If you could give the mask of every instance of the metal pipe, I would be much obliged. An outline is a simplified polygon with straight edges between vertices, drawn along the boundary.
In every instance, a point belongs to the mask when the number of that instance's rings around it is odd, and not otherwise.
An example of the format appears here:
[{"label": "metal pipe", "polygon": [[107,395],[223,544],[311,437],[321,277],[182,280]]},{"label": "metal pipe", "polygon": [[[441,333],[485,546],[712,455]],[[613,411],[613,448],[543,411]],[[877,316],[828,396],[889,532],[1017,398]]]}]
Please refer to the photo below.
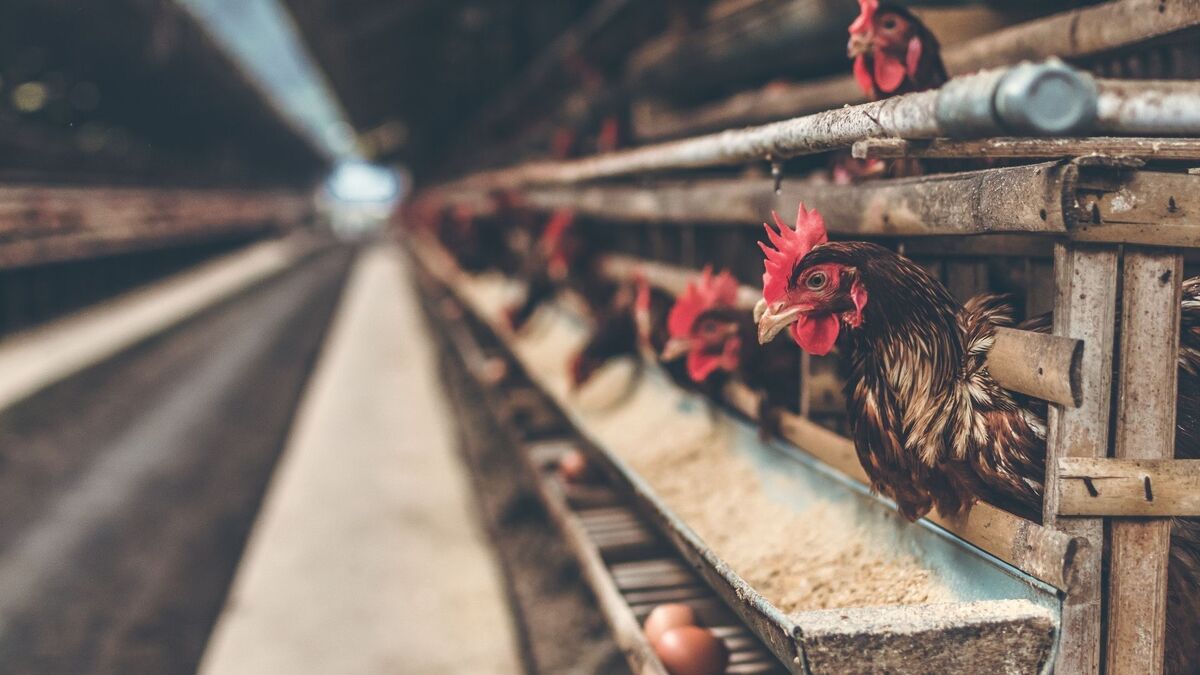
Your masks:
[{"label": "metal pipe", "polygon": [[468,179],[469,184],[507,188],[536,184],[566,184],[632,174],[737,164],[753,161],[774,161],[846,147],[865,139],[883,137],[922,139],[941,137],[967,138],[1002,135],[1048,136],[1085,133],[1097,127],[1109,132],[1152,133],[1200,133],[1200,85],[1189,83],[1134,83],[1112,80],[1098,80],[1053,58],[1045,62],[992,70],[952,80],[939,90],[908,94],[870,103],[822,112],[766,125],[723,132],[565,162],[538,162],[481,174]]},{"label": "metal pipe", "polygon": [[1098,115],[1095,130],[1099,132],[1129,135],[1200,135],[1200,81],[1145,81],[1099,80]]}]

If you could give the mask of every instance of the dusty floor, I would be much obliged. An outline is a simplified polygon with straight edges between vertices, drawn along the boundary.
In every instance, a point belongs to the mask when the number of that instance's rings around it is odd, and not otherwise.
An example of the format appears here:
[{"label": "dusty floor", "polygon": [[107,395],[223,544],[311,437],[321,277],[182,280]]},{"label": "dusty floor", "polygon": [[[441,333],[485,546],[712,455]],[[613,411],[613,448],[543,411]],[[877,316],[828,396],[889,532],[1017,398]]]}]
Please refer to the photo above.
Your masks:
[{"label": "dusty floor", "polygon": [[343,250],[317,255],[277,278],[246,291],[166,332],[45,390],[0,414],[0,587],[0,672],[9,673],[185,673],[195,670],[235,567],[341,289],[350,253]]},{"label": "dusty floor", "polygon": [[358,262],[318,368],[298,415],[285,456],[277,472],[225,609],[203,663],[202,673],[310,673],[515,673],[519,664],[502,582],[476,514],[474,498],[455,448],[453,426],[437,377],[435,355],[397,250],[383,247],[364,251]]}]

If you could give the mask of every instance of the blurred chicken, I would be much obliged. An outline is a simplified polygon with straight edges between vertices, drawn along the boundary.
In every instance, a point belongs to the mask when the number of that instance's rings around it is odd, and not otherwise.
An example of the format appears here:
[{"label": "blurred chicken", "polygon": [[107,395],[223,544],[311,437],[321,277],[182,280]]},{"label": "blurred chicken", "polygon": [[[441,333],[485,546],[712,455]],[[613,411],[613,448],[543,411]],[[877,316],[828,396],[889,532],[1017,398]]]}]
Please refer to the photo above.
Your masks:
[{"label": "blurred chicken", "polygon": [[[944,515],[956,515],[982,499],[1035,520],[1040,518],[1045,467],[1046,404],[1004,389],[990,375],[985,365],[996,327],[1013,325],[1010,306],[999,296],[978,296],[959,307],[945,287],[921,267],[882,246],[863,242],[828,242],[822,217],[801,205],[795,230],[776,220],[778,231],[767,226],[770,244],[764,246],[763,298],[754,310],[761,342],[769,342],[785,328],[801,348],[819,356],[837,347],[845,364],[847,406],[858,456],[875,490],[895,500],[902,515],[913,521],[935,508]],[[1176,518],[1169,571],[1168,672],[1191,672],[1200,649],[1200,521]],[[1200,277],[1185,282],[1179,381],[1180,424],[1200,416]],[[1195,429],[1181,426],[1176,441],[1176,457],[1200,458]],[[1042,316],[1021,327],[1046,331],[1051,321]]]},{"label": "blurred chicken", "polygon": [[848,57],[854,60],[854,77],[864,93],[873,100],[940,87],[948,78],[940,56],[940,47],[936,38],[915,15],[901,6],[876,0],[859,0],[860,14],[849,28]]},{"label": "blurred chicken", "polygon": [[[849,29],[848,56],[852,59],[855,79],[865,94],[873,100],[940,87],[948,78],[940,56],[940,48],[936,38],[915,15],[900,6],[875,0],[859,0],[860,13]],[[913,176],[922,173],[920,164],[912,160],[897,160],[886,162],[877,159],[859,160],[844,152],[834,153],[830,167],[832,180],[839,184],[849,184],[875,178]]]},{"label": "blurred chicken", "polygon": [[783,410],[797,410],[799,401],[799,354],[794,350],[759,344],[756,338],[756,327],[750,314],[737,306],[738,284],[728,271],[715,275],[706,267],[701,275],[690,283],[671,309],[667,324],[669,339],[662,349],[661,360],[669,362],[685,357],[686,371],[690,380],[719,392],[729,377],[736,379],[755,390],[760,396],[758,415],[763,436],[779,435],[778,418]]}]

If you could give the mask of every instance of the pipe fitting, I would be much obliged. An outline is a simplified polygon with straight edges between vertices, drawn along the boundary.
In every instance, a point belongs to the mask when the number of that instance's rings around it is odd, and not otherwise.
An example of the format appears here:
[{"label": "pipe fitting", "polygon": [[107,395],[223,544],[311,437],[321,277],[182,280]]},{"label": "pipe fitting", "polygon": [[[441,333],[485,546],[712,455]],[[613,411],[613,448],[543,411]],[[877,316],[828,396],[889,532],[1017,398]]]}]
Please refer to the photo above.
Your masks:
[{"label": "pipe fitting", "polygon": [[1038,63],[1023,63],[1010,68],[988,71],[948,81],[939,91],[935,112],[939,128],[945,136],[953,138],[969,138],[1007,134],[1033,136],[1058,136],[1084,133],[1094,125],[1097,115],[1098,88],[1092,76],[1069,66],[1056,58]]}]

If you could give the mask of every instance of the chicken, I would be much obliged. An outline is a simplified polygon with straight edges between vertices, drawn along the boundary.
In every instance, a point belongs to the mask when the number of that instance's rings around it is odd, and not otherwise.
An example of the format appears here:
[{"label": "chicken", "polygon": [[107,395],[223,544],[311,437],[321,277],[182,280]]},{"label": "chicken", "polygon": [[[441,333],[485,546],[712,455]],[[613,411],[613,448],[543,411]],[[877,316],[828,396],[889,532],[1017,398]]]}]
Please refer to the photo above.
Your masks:
[{"label": "chicken", "polygon": [[940,46],[934,35],[909,11],[901,6],[876,0],[859,0],[860,14],[849,28],[848,57],[854,60],[854,77],[867,96],[874,100],[896,95],[940,87],[948,78],[940,56]]},{"label": "chicken", "polygon": [[[876,0],[860,0],[860,14],[849,28],[848,56],[852,59],[855,79],[865,94],[873,100],[940,87],[948,78],[940,56],[940,48],[936,37],[908,9],[888,3],[881,4]],[[888,163],[878,159],[858,160],[843,151],[833,154],[830,164],[830,176],[836,184],[850,184],[873,178],[921,175],[921,165],[913,160],[895,160]]]},{"label": "chicken", "polygon": [[779,435],[778,424],[779,413],[785,409],[797,410],[799,395],[799,355],[793,350],[757,344],[755,324],[748,313],[737,306],[738,284],[728,271],[715,275],[706,267],[701,275],[690,283],[676,301],[668,317],[669,338],[662,350],[661,359],[667,362],[686,357],[686,372],[691,381],[716,394],[730,376],[758,391],[760,398],[758,414],[762,436]]},{"label": "chicken", "polygon": [[669,340],[668,315],[675,301],[671,295],[651,286],[643,275],[638,274],[616,294],[608,312],[598,315],[594,332],[569,365],[571,385],[577,389],[583,386],[609,361],[624,357],[636,357],[639,364],[656,364],[674,382],[682,388],[696,390],[698,385],[689,377],[684,360],[660,361],[659,357]]},{"label": "chicken", "polygon": [[[1045,469],[1046,405],[1006,390],[991,378],[985,362],[997,326],[1012,326],[1011,309],[1001,296],[979,296],[959,307],[945,287],[918,265],[883,247],[865,242],[829,242],[821,215],[801,206],[795,230],[779,223],[779,231],[767,227],[771,245],[764,244],[763,298],[754,309],[761,342],[768,342],[785,329],[803,350],[824,355],[836,346],[845,365],[847,406],[857,454],[875,490],[893,499],[906,519],[915,520],[934,508],[946,516],[960,513],[981,499],[1037,520],[1040,515]],[[1169,570],[1168,672],[1189,672],[1191,656],[1200,651],[1200,520],[1176,519]],[[1184,287],[1182,347],[1180,353],[1178,457],[1195,458],[1200,454],[1194,428],[1182,428],[1200,415],[1200,330],[1200,278],[1193,278]],[[1041,316],[1021,327],[1046,331],[1051,323]]]}]

